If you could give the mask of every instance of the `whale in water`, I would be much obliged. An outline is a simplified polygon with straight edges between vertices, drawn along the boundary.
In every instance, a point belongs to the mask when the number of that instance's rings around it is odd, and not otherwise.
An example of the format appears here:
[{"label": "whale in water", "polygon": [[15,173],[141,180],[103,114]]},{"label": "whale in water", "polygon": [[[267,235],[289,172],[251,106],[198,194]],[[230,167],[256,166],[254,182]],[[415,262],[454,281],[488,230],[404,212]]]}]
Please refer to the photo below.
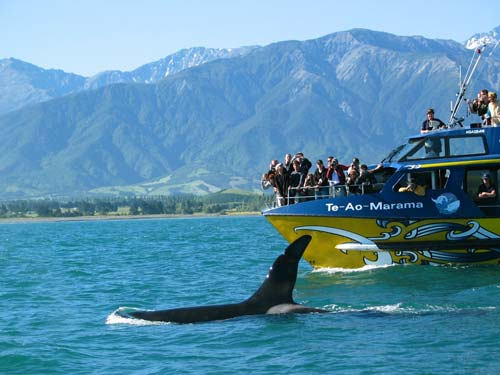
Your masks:
[{"label": "whale in water", "polygon": [[182,323],[194,323],[228,319],[246,315],[327,312],[325,310],[304,306],[294,302],[292,295],[296,281],[299,262],[312,236],[304,235],[293,242],[286,249],[274,262],[260,288],[249,298],[239,303],[179,308],[154,311],[134,311],[125,313],[120,311],[118,313],[121,317],[140,319],[150,321]]}]

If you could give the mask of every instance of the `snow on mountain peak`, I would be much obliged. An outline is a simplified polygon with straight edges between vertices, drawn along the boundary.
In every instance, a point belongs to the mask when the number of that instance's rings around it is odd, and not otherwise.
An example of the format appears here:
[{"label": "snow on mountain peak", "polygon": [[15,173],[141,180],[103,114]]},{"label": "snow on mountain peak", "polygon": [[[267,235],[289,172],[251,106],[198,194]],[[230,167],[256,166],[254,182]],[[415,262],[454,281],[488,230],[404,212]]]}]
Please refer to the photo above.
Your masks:
[{"label": "snow on mountain peak", "polygon": [[485,45],[493,45],[497,44],[500,39],[500,25],[498,27],[486,33],[479,33],[474,35],[470,38],[464,43],[467,49],[475,49],[481,47]]}]

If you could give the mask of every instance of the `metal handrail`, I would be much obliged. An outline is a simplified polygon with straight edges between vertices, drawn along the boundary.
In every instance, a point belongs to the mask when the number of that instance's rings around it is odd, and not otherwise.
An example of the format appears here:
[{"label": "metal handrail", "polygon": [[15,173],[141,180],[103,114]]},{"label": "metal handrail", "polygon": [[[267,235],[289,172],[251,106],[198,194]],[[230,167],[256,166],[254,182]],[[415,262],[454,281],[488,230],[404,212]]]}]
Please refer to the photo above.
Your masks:
[{"label": "metal handrail", "polygon": [[[369,194],[364,190],[368,187],[376,188],[376,192],[380,191],[384,184],[385,183],[381,183],[369,184],[364,183],[362,184],[340,184],[329,186],[324,186],[329,188],[329,191],[327,195],[323,195],[322,198],[317,198],[317,195],[301,195],[298,197],[288,195],[287,197],[281,197],[275,194],[276,203],[280,198],[286,198],[286,204],[288,205],[292,203],[297,199],[301,201],[319,199],[334,198],[338,196],[360,195]],[[360,193],[354,193],[349,191],[349,188],[360,188]],[[344,191],[343,195],[338,195],[335,191],[343,189]],[[292,187],[288,189],[288,191],[295,190],[299,190],[304,188],[293,188]],[[315,189],[318,187],[310,187]]]}]

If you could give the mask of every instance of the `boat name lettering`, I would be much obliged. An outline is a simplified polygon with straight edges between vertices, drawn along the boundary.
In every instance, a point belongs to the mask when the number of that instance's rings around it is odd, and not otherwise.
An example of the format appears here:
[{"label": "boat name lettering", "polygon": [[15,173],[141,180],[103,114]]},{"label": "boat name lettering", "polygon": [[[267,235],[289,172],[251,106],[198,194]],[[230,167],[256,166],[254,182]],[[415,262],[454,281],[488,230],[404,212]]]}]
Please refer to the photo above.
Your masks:
[{"label": "boat name lettering", "polygon": [[485,130],[483,129],[475,129],[471,130],[467,130],[466,133],[467,134],[474,134],[485,133]]},{"label": "boat name lettering", "polygon": [[372,211],[398,210],[411,209],[420,209],[424,208],[423,202],[401,202],[395,203],[371,202],[368,204],[358,204],[348,203],[345,205],[338,205],[331,203],[325,203],[328,212],[349,211],[361,211],[365,209]]}]

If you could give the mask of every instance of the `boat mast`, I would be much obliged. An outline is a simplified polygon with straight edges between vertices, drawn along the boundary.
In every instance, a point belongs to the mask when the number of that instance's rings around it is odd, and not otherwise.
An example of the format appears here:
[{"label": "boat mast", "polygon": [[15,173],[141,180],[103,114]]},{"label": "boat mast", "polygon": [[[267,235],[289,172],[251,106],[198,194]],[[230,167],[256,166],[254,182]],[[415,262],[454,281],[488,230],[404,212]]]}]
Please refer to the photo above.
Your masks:
[{"label": "boat mast", "polygon": [[456,118],[456,114],[460,108],[463,100],[465,100],[465,94],[468,87],[477,68],[479,61],[481,60],[482,54],[487,45],[486,41],[483,41],[483,45],[477,48],[474,52],[468,68],[463,81],[460,76],[459,91],[457,95],[457,99],[451,110],[451,115],[448,123],[448,127],[451,128],[455,127],[457,125],[463,126],[462,124],[463,118],[461,119]]}]

